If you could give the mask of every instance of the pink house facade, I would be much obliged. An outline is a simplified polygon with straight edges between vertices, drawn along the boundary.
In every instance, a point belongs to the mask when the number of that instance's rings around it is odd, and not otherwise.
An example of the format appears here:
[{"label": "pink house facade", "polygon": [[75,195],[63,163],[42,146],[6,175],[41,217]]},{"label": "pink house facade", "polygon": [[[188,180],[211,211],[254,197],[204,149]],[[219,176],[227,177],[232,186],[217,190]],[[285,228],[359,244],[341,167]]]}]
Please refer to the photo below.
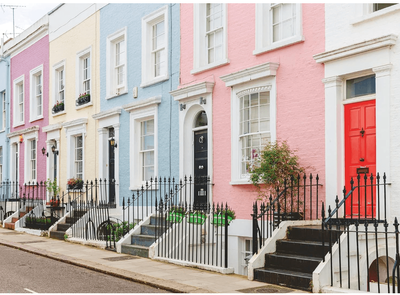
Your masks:
[{"label": "pink house facade", "polygon": [[[324,86],[321,81],[324,76],[324,66],[314,62],[313,55],[324,51],[324,4],[300,4],[275,5],[265,4],[181,4],[181,68],[179,88],[170,93],[180,104],[179,120],[180,164],[180,176],[196,174],[197,169],[206,170],[214,185],[209,194],[209,201],[227,204],[236,212],[236,220],[231,224],[229,232],[232,257],[229,261],[238,273],[247,274],[244,258],[251,253],[251,220],[252,206],[257,196],[249,180],[248,168],[252,163],[252,153],[260,151],[266,141],[285,140],[291,148],[296,150],[302,164],[310,173],[319,174],[319,183],[325,185]],[[206,143],[201,166],[196,158],[196,145],[199,140]],[[320,194],[320,202],[324,201],[324,193]]]},{"label": "pink house facade", "polygon": [[11,92],[10,107],[11,115],[9,140],[10,148],[10,171],[11,181],[16,181],[20,185],[39,182],[46,180],[46,156],[42,154],[42,148],[46,146],[46,133],[42,133],[42,128],[48,125],[48,104],[49,58],[48,19],[46,15],[34,25],[13,40],[9,48],[11,56],[10,68],[11,84]]}]

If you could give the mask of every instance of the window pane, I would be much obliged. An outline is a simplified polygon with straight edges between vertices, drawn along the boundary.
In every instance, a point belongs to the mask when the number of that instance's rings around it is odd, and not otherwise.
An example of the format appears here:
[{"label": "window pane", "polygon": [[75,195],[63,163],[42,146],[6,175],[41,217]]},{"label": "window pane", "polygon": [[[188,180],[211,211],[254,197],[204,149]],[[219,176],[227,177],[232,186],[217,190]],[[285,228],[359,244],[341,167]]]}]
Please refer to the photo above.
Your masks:
[{"label": "window pane", "polygon": [[371,75],[363,77],[347,80],[346,83],[346,97],[347,99],[360,96],[377,93],[376,92],[375,87],[375,75]]}]

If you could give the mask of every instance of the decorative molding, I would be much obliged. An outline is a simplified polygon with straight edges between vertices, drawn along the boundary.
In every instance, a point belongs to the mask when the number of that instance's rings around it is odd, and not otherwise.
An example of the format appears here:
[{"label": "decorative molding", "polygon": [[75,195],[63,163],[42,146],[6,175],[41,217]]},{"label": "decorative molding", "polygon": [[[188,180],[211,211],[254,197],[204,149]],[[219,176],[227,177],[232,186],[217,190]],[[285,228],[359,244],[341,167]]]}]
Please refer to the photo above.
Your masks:
[{"label": "decorative molding", "polygon": [[157,105],[157,104],[161,103],[161,96],[155,96],[142,100],[138,101],[122,106],[122,107],[125,111],[130,112],[140,109],[148,107]]},{"label": "decorative molding", "polygon": [[48,24],[48,20],[46,17],[44,17],[36,23],[42,22],[46,22],[40,26],[35,30],[29,34],[30,28],[29,28],[22,33],[9,43],[9,45],[5,49],[5,54],[11,56],[11,58],[15,56],[19,53],[39,40],[48,34],[49,25]]},{"label": "decorative molding", "polygon": [[246,95],[254,93],[262,92],[266,92],[271,90],[272,86],[273,85],[268,85],[266,86],[256,87],[248,89],[241,91],[236,94],[238,98],[239,98]]},{"label": "decorative molding", "polygon": [[42,128],[42,131],[47,133],[48,132],[56,130],[60,130],[62,128],[62,124],[61,123],[57,123],[55,124],[49,125]]},{"label": "decorative molding", "polygon": [[7,135],[8,138],[10,138],[21,135],[33,132],[35,132],[39,131],[39,127],[40,126],[36,125],[34,126],[20,130],[12,132],[8,134]]},{"label": "decorative molding", "polygon": [[220,76],[220,79],[224,82],[227,87],[233,86],[238,84],[261,78],[272,76],[276,76],[276,72],[280,64],[269,62],[249,68],[223,76]]},{"label": "decorative molding", "polygon": [[343,84],[343,79],[338,76],[332,76],[334,77],[330,77],[322,79],[322,81],[325,85],[325,88],[335,87],[338,86],[342,86]]},{"label": "decorative molding", "polygon": [[391,75],[390,74],[392,68],[392,64],[388,64],[386,65],[381,66],[373,68],[372,69],[372,70],[375,74],[377,78],[379,77]]},{"label": "decorative molding", "polygon": [[67,122],[62,123],[62,125],[64,128],[68,128],[73,127],[79,125],[87,124],[88,119],[86,118],[82,118],[78,119]]},{"label": "decorative molding", "polygon": [[202,82],[200,83],[184,87],[170,92],[170,93],[174,98],[175,101],[179,101],[185,99],[190,98],[194,96],[210,93],[212,93],[215,83],[213,82]]},{"label": "decorative molding", "polygon": [[122,107],[117,107],[115,108],[101,112],[98,113],[93,115],[92,116],[93,119],[98,120],[106,118],[112,116],[116,115],[120,115],[122,111]]},{"label": "decorative molding", "polygon": [[314,60],[318,63],[323,63],[339,59],[366,52],[380,48],[390,47],[396,44],[397,36],[393,34],[392,34],[376,38],[358,43],[343,47],[333,50],[324,52],[313,56]]}]

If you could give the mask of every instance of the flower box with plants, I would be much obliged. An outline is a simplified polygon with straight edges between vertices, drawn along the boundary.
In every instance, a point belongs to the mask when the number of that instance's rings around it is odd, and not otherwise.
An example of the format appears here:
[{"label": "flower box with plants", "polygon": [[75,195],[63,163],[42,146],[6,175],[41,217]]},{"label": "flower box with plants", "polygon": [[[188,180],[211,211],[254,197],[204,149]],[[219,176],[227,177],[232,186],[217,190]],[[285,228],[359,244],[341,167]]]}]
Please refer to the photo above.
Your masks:
[{"label": "flower box with plants", "polygon": [[187,221],[188,223],[199,224],[203,225],[205,221],[207,217],[207,216],[204,212],[200,211],[195,211],[193,212],[189,212]]},{"label": "flower box with plants", "polygon": [[27,216],[25,220],[25,227],[27,228],[34,229],[47,230],[52,224],[51,218],[49,217],[41,217]]},{"label": "flower box with plants", "polygon": [[55,114],[59,112],[64,111],[64,102],[61,102],[57,101],[55,105],[54,105],[52,109],[52,113]]},{"label": "flower box with plants", "polygon": [[301,166],[296,151],[291,149],[285,141],[267,144],[260,153],[250,171],[250,180],[258,192],[259,200],[263,200],[267,203],[273,203],[275,208],[274,219],[285,220],[299,220],[303,219],[303,212],[301,211],[303,203],[300,196],[300,192],[296,189],[300,180],[300,174],[305,172],[305,168]]},{"label": "flower box with plants", "polygon": [[67,182],[67,186],[69,190],[81,190],[83,187],[83,180],[79,178],[69,178]]},{"label": "flower box with plants", "polygon": [[90,94],[85,92],[85,93],[79,95],[78,99],[76,101],[76,105],[79,106],[90,102]]},{"label": "flower box with plants", "polygon": [[186,211],[184,207],[180,206],[171,206],[168,213],[166,220],[171,222],[178,223],[182,222],[183,219],[186,214]]},{"label": "flower box with plants", "polygon": [[232,220],[236,219],[235,213],[231,208],[227,207],[225,209],[221,208],[217,208],[214,212],[213,218],[211,221],[212,224],[219,226],[224,226],[227,219],[228,225],[230,224]]}]

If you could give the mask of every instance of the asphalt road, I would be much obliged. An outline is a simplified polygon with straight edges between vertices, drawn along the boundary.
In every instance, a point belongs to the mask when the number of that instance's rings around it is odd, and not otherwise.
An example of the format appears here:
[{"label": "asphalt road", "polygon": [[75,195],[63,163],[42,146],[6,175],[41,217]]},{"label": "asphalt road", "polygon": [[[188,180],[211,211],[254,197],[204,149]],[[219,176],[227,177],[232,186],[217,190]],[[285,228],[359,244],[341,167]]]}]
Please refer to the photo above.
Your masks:
[{"label": "asphalt road", "polygon": [[29,253],[0,245],[0,293],[162,293],[166,293],[167,291],[137,283],[72,265]]}]

